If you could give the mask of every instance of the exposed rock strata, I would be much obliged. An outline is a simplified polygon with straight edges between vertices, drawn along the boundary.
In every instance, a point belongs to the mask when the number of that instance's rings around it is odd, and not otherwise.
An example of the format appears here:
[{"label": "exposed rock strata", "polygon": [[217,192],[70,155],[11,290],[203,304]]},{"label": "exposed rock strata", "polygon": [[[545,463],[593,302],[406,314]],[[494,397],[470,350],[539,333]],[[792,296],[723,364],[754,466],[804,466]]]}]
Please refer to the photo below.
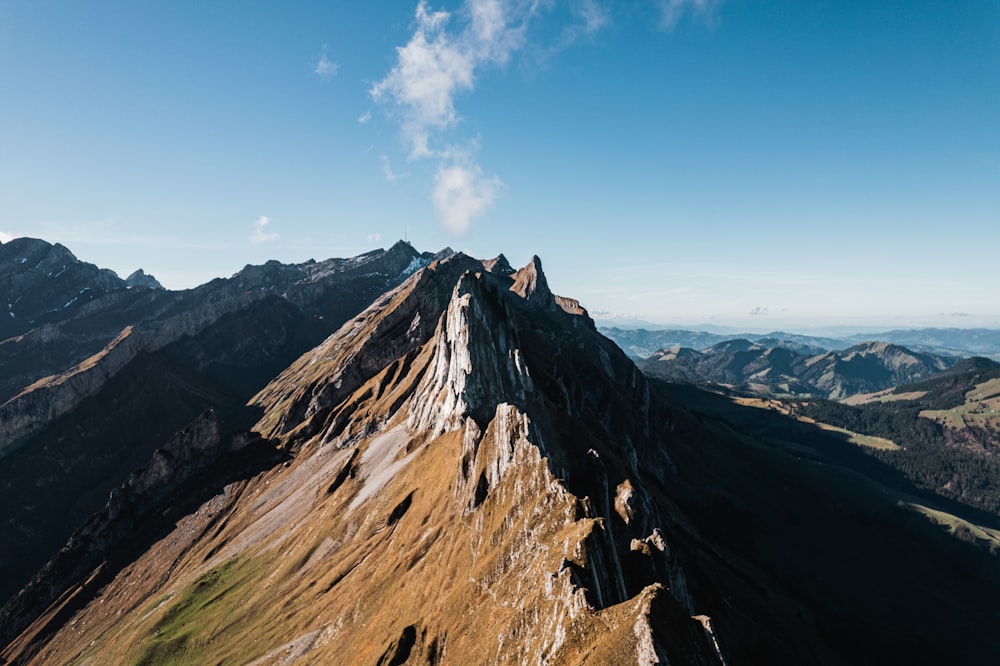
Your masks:
[{"label": "exposed rock strata", "polygon": [[[101,600],[133,609],[124,623],[92,602],[78,617],[89,617],[82,630],[63,629],[37,649],[48,660],[83,647],[86,657],[101,660],[155,659],[179,649],[196,659],[253,661],[287,645],[305,660],[324,662],[332,658],[389,663],[416,659],[431,663],[717,663],[714,652],[697,620],[680,562],[673,557],[660,505],[639,482],[671,469],[658,426],[671,420],[669,412],[653,407],[643,378],[614,345],[599,335],[582,307],[551,295],[537,259],[513,274],[458,254],[428,267],[382,298],[285,371],[254,399],[265,412],[257,428],[297,454],[293,463],[264,473],[226,501],[227,521],[211,534],[192,527],[161,542],[108,585]],[[169,642],[179,616],[169,608],[200,595],[198,584],[230,586],[229,580],[256,581],[249,587],[230,588],[217,611],[229,615],[224,630],[212,610],[188,628],[184,646]],[[139,584],[137,570],[155,570],[174,560],[170,575]],[[253,628],[289,622],[300,628],[293,634]],[[276,609],[267,598],[287,600]],[[581,372],[593,385],[580,387]]]}]

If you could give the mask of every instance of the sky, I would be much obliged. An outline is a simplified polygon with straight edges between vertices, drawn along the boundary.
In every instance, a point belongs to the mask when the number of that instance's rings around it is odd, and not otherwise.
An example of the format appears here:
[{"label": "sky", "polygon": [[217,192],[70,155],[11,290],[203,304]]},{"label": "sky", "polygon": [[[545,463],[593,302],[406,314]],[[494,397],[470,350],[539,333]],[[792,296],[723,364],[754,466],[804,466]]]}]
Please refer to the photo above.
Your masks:
[{"label": "sky", "polygon": [[1000,4],[993,0],[574,0],[490,0],[343,2],[0,0],[0,242],[24,235],[64,244],[80,258],[127,275],[140,266],[170,288],[187,288],[269,259],[291,262],[355,255],[405,238],[421,251],[451,247],[485,259],[503,252],[515,266],[540,256],[553,290],[579,299],[598,320],[700,328],[723,326],[752,331],[933,326],[1000,326]]}]

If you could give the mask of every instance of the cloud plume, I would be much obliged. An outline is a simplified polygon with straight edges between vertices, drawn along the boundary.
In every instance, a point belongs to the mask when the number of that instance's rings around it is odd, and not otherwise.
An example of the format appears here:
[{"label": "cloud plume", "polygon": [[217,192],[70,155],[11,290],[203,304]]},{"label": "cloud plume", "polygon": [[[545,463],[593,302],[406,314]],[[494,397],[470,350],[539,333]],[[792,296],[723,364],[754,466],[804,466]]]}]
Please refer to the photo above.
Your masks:
[{"label": "cloud plume", "polygon": [[[471,219],[485,213],[503,186],[497,176],[486,176],[471,156],[475,151],[476,143],[457,141],[448,134],[462,121],[456,106],[456,98],[474,90],[483,70],[506,67],[516,53],[525,49],[528,29],[541,12],[550,10],[556,3],[533,0],[465,0],[455,13],[432,9],[426,0],[419,0],[415,11],[413,33],[406,44],[396,48],[396,61],[386,77],[370,86],[369,94],[374,101],[382,104],[398,122],[411,160],[430,159],[437,161],[432,200],[443,227],[458,235],[468,229]],[[595,0],[584,0],[573,5],[571,13],[576,22],[564,31],[557,47],[564,48],[577,39],[601,29],[608,21],[608,15]],[[390,182],[392,178],[383,160],[383,169]]]},{"label": "cloud plume", "polygon": [[251,243],[258,244],[275,241],[279,238],[279,234],[275,232],[270,232],[266,230],[271,221],[268,216],[260,216],[253,225],[253,230],[249,238]]},{"label": "cloud plume", "polygon": [[530,15],[530,9],[522,8],[521,3],[496,0],[467,0],[461,9],[466,23],[459,30],[449,31],[452,15],[445,11],[432,11],[425,0],[421,0],[416,8],[414,33],[406,45],[397,48],[397,63],[386,77],[371,87],[370,94],[373,100],[389,102],[400,118],[404,135],[410,145],[411,157],[431,157],[430,134],[445,130],[458,123],[459,117],[455,109],[455,97],[458,93],[473,90],[477,69],[489,64],[501,65],[507,62],[511,54],[523,44],[524,27]]},{"label": "cloud plume", "polygon": [[[405,45],[396,48],[396,61],[386,76],[369,87],[369,95],[398,123],[410,160],[428,159],[437,162],[431,199],[443,227],[459,235],[468,229],[472,219],[485,213],[504,186],[498,176],[486,176],[474,158],[478,141],[457,139],[454,134],[462,119],[455,102],[463,95],[471,94],[485,71],[506,67],[517,54],[543,61],[602,30],[612,22],[607,6],[597,0],[464,0],[454,12],[434,8],[425,0],[419,0],[414,13],[413,31]],[[681,15],[691,3],[699,12],[702,5],[712,6],[720,0],[652,0],[661,6],[663,17]],[[547,16],[558,16],[564,21],[561,30],[531,45],[529,32]],[[388,157],[381,157],[383,172],[390,183],[398,177],[388,166]]]}]

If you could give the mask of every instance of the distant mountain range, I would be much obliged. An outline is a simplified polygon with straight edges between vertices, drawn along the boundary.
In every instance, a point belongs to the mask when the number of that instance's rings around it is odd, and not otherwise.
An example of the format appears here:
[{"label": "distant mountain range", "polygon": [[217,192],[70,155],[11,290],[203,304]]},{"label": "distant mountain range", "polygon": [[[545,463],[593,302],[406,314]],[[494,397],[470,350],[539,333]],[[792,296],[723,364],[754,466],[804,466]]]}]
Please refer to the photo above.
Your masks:
[{"label": "distant mountain range", "polygon": [[728,340],[743,339],[773,347],[782,347],[805,353],[813,353],[846,349],[860,343],[873,341],[886,342],[904,346],[914,351],[964,358],[974,356],[981,356],[1000,361],[1000,329],[936,329],[893,330],[877,333],[852,334],[844,337],[823,337],[777,331],[765,334],[729,334],[681,329],[641,329],[610,327],[599,327],[600,332],[616,342],[630,356],[637,359],[647,358],[661,351],[676,347],[685,347],[699,351]]},{"label": "distant mountain range", "polygon": [[843,350],[816,353],[815,349],[795,343],[786,346],[779,340],[764,338],[754,342],[744,339],[726,340],[701,351],[682,347],[659,352],[638,363],[641,370],[651,376],[694,383],[731,385],[751,393],[772,396],[815,396],[838,399],[861,393],[878,391],[927,378],[957,363],[959,359],[910,351],[902,346],[881,342],[861,343]]}]

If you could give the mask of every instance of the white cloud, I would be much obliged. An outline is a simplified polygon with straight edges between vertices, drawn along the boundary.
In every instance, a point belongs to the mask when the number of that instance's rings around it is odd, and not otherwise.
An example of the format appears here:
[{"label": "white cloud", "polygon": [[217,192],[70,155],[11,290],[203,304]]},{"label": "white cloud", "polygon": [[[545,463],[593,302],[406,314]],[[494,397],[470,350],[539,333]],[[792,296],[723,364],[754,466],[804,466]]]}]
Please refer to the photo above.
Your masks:
[{"label": "white cloud", "polygon": [[13,238],[10,234],[0,231],[0,243],[5,243],[9,242],[14,239]]},{"label": "white cloud", "polygon": [[468,167],[456,164],[446,165],[440,165],[435,176],[435,185],[432,197],[436,211],[444,227],[453,233],[460,234],[466,231],[473,217],[481,216],[493,202],[496,195],[503,185],[498,177],[484,177],[478,166]]},{"label": "white cloud", "polygon": [[[433,11],[425,0],[420,0],[415,11],[414,32],[406,45],[397,48],[397,62],[385,78],[375,83],[369,91],[373,100],[389,105],[398,118],[412,159],[432,158],[438,161],[432,200],[443,225],[455,234],[465,231],[473,217],[481,215],[493,201],[502,183],[495,177],[484,177],[480,168],[469,157],[475,149],[474,143],[466,147],[451,145],[443,149],[432,146],[434,138],[459,124],[460,118],[455,106],[456,95],[474,90],[477,72],[486,66],[505,66],[513,54],[524,46],[526,28],[539,5],[538,0],[465,0],[455,17],[447,11]],[[388,157],[382,156],[384,176],[391,182],[399,177],[391,168]]]},{"label": "white cloud", "polygon": [[339,69],[339,64],[328,59],[325,45],[323,51],[323,52],[314,69],[314,73],[318,75],[323,81],[327,81],[335,76]]},{"label": "white cloud", "polygon": [[358,121],[359,124],[364,124],[368,123],[371,119],[371,111],[367,111],[359,116]]},{"label": "white cloud", "polygon": [[660,11],[661,27],[667,30],[672,29],[685,14],[690,14],[710,25],[714,24],[717,20],[717,11],[723,0],[657,0]]},{"label": "white cloud", "polygon": [[[454,233],[465,232],[472,218],[483,214],[492,203],[502,184],[499,178],[485,176],[472,157],[477,147],[475,141],[458,141],[445,135],[460,124],[461,118],[455,104],[460,94],[473,92],[483,69],[503,67],[528,46],[528,31],[533,21],[559,4],[550,0],[464,0],[455,13],[432,9],[426,0],[419,0],[415,11],[413,33],[405,45],[396,48],[397,61],[385,77],[371,86],[369,93],[373,100],[383,104],[398,121],[411,159],[434,159],[437,164],[432,200],[443,225]],[[546,57],[601,29],[610,22],[609,13],[597,0],[574,0],[569,6],[573,20],[549,46],[532,48],[532,52]],[[390,183],[398,178],[389,165],[388,158],[382,158],[383,172]],[[358,122],[366,122],[369,117],[366,113]]]},{"label": "white cloud", "polygon": [[453,15],[446,11],[432,11],[425,0],[420,0],[415,13],[415,30],[407,45],[397,48],[397,63],[385,78],[375,83],[368,91],[374,100],[390,103],[399,115],[404,135],[411,148],[411,157],[428,157],[433,155],[430,145],[431,134],[449,129],[459,122],[460,117],[455,108],[455,95],[474,90],[477,71],[486,66],[502,66],[508,63],[512,54],[524,47],[526,30],[539,5],[538,0],[465,0],[458,14],[457,28],[450,31]]},{"label": "white cloud", "polygon": [[371,233],[366,236],[367,242],[372,243],[376,243],[380,241],[382,236],[381,233]]},{"label": "white cloud", "polygon": [[416,11],[417,29],[407,45],[397,48],[398,62],[385,79],[374,84],[369,92],[375,101],[386,100],[393,102],[402,114],[403,130],[410,144],[412,156],[429,156],[429,134],[432,129],[445,129],[458,120],[454,105],[454,96],[457,91],[471,89],[474,82],[475,54],[464,48],[460,39],[454,39],[444,30],[451,16],[446,12],[429,12],[426,3],[421,0]]},{"label": "white cloud", "polygon": [[275,241],[279,238],[279,234],[275,232],[268,232],[266,229],[272,220],[267,216],[260,216],[253,226],[253,231],[249,237],[250,242],[257,244]]}]

